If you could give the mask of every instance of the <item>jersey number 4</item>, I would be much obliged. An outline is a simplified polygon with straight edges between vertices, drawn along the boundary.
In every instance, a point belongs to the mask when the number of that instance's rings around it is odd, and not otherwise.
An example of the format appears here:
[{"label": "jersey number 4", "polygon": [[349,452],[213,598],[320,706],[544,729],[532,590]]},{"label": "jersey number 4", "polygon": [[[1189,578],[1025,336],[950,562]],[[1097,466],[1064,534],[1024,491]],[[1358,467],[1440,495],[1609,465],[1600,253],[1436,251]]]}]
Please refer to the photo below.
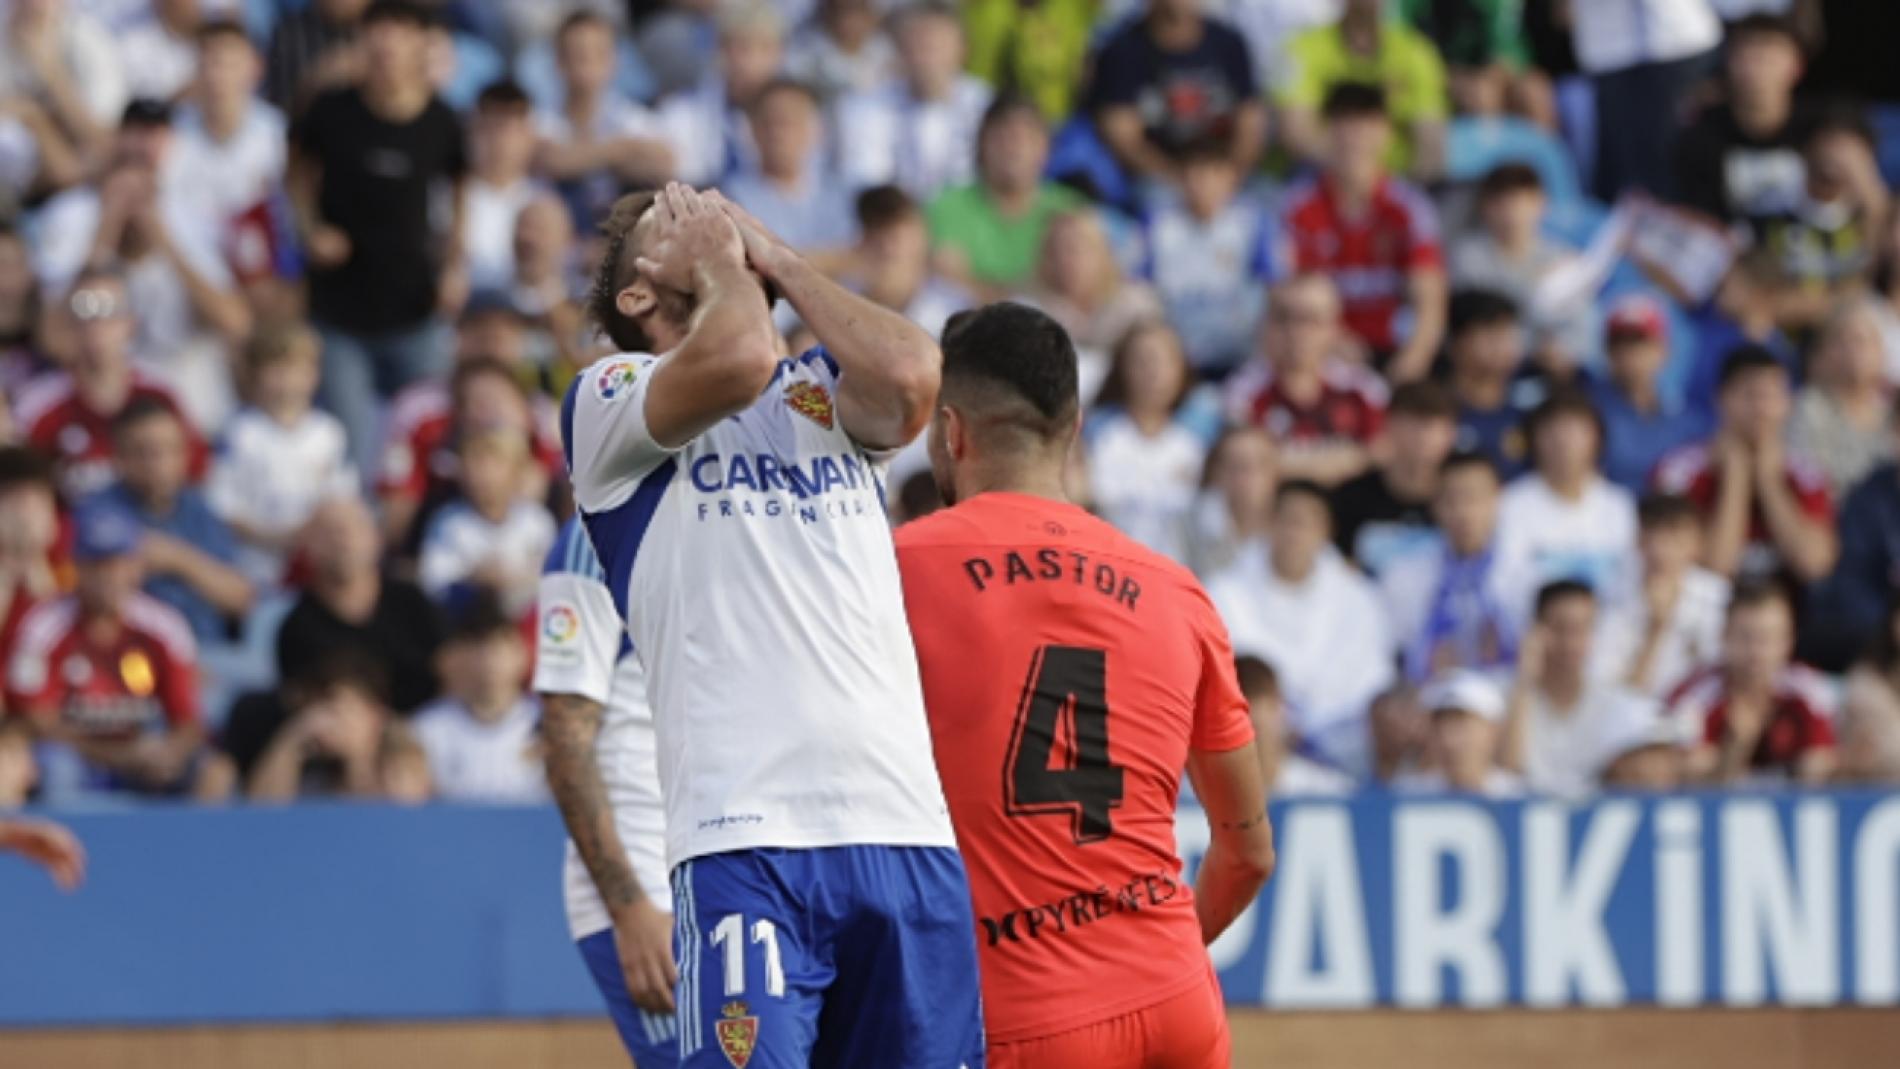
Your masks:
[{"label": "jersey number 4", "polygon": [[[1015,720],[1004,778],[1007,810],[1015,818],[1066,812],[1071,817],[1074,840],[1078,845],[1100,841],[1112,834],[1111,811],[1120,806],[1124,795],[1124,768],[1109,763],[1108,708],[1105,691],[1106,671],[1105,650],[1051,645],[1039,648],[1031,664]],[[1066,738],[1069,761],[1052,768],[1059,738]]]}]

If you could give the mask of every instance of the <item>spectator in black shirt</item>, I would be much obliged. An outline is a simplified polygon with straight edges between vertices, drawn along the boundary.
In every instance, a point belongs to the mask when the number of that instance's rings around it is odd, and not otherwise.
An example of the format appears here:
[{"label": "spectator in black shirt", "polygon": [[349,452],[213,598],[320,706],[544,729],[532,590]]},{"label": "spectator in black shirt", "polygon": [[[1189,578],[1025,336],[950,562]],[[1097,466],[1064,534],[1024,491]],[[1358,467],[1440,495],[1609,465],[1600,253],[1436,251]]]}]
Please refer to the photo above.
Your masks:
[{"label": "spectator in black shirt", "polygon": [[1431,509],[1441,465],[1450,454],[1458,434],[1456,405],[1444,388],[1428,380],[1401,385],[1392,396],[1381,441],[1374,449],[1376,467],[1338,486],[1331,494],[1335,518],[1334,535],[1337,547],[1375,577],[1392,560],[1434,545],[1436,536]]},{"label": "spectator in black shirt", "polygon": [[1723,221],[1744,223],[1754,232],[1770,220],[1793,215],[1806,198],[1803,147],[1814,125],[1814,116],[1796,100],[1794,90],[1803,73],[1802,47],[1788,23],[1772,16],[1758,15],[1738,21],[1730,30],[1727,58],[1728,99],[1705,110],[1682,136],[1677,149],[1677,193],[1684,203]]},{"label": "spectator in black shirt", "polygon": [[314,678],[339,650],[354,649],[377,664],[388,683],[390,704],[399,712],[409,712],[437,693],[433,661],[442,629],[435,609],[417,585],[380,574],[382,546],[373,518],[361,500],[339,497],[319,507],[306,529],[303,547],[313,573],[308,585],[282,624],[277,640],[278,677],[287,685]]},{"label": "spectator in black shirt", "polygon": [[[332,91],[317,98],[292,131],[294,157],[288,186],[309,265],[310,314],[324,341],[320,402],[345,424],[358,471],[373,471],[379,404],[413,381],[442,372],[450,359],[450,335],[438,312],[455,312],[466,295],[467,281],[460,249],[463,179],[467,167],[462,128],[454,112],[432,92],[425,64],[427,13],[405,0],[377,0],[363,17],[364,76],[360,86]],[[451,209],[441,228],[432,226],[432,206],[444,191]]]},{"label": "spectator in black shirt", "polygon": [[1230,24],[1202,14],[1202,0],[1149,0],[1146,16],[1130,22],[1109,37],[1094,60],[1094,81],[1086,101],[1101,135],[1122,166],[1139,179],[1170,183],[1177,181],[1179,156],[1189,144],[1211,137],[1225,139],[1242,174],[1251,173],[1265,145],[1267,113],[1258,92],[1253,65],[1246,42]]}]

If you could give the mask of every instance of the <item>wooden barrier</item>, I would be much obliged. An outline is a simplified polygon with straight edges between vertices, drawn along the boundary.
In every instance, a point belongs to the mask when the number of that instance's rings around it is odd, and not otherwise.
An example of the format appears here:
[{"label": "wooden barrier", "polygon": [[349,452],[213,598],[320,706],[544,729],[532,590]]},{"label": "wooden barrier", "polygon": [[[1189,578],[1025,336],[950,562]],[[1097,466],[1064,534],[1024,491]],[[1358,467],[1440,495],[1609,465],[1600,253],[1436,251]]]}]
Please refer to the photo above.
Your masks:
[{"label": "wooden barrier", "polygon": [[[1685,1066],[1721,1066],[1725,1069],[1859,1069],[1900,1064],[1900,1010],[1620,1010],[1616,1011],[1472,1012],[1236,1013],[1235,1069],[1522,1069],[1678,1069]],[[45,1069],[402,1069],[451,1065],[463,1069],[621,1069],[628,1064],[610,1027],[600,1020],[533,1022],[0,1032],[0,1066]]]}]

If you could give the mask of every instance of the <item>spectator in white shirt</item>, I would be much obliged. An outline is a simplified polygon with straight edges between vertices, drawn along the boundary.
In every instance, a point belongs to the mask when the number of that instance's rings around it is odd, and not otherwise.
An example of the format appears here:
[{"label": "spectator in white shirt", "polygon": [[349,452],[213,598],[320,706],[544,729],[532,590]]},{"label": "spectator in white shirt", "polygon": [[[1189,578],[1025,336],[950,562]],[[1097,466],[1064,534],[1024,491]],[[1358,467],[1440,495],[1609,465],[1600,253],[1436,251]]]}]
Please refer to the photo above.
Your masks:
[{"label": "spectator in white shirt", "polygon": [[1602,444],[1602,422],[1587,397],[1567,390],[1548,397],[1530,415],[1527,426],[1534,469],[1510,483],[1500,501],[1499,536],[1507,551],[1529,562],[1539,584],[1562,579],[1576,579],[1601,592],[1617,589],[1635,547],[1637,522],[1634,502],[1628,491],[1604,478],[1596,468]]},{"label": "spectator in white shirt", "polygon": [[270,587],[282,582],[289,550],[319,504],[330,497],[358,493],[358,477],[350,463],[343,427],[334,417],[313,407],[319,374],[320,348],[316,335],[305,326],[287,323],[262,324],[244,349],[242,369],[248,404],[237,412],[227,426],[210,474],[207,495],[212,509],[230,526],[240,543],[238,567],[253,583]]},{"label": "spectator in white shirt", "polygon": [[[586,324],[576,296],[586,291],[581,275],[573,218],[556,196],[540,192],[526,202],[515,216],[511,247],[512,271],[497,291],[484,295],[487,310],[519,316],[521,359],[542,367],[565,366],[580,368],[591,362],[596,337]],[[493,355],[505,355],[512,350],[498,348]]]},{"label": "spectator in white shirt", "polygon": [[1579,255],[1548,237],[1543,231],[1549,200],[1538,172],[1527,164],[1509,161],[1486,173],[1479,185],[1477,226],[1456,239],[1448,250],[1449,273],[1454,292],[1475,289],[1501,293],[1517,304],[1528,332],[1531,354],[1539,367],[1567,374],[1592,350],[1593,314],[1588,300],[1557,300],[1549,283],[1574,270]]},{"label": "spectator in white shirt", "polygon": [[114,263],[123,264],[132,308],[140,328],[133,347],[134,358],[173,388],[198,426],[220,426],[233,404],[227,357],[229,346],[247,335],[252,321],[249,308],[215,242],[216,226],[208,217],[203,199],[176,171],[170,106],[150,100],[129,104],[115,140],[112,162],[96,185],[73,189],[52,200],[42,212],[36,269],[46,294],[62,293],[82,267]]},{"label": "spectator in white shirt", "polygon": [[1186,559],[1187,531],[1206,452],[1204,440],[1176,418],[1193,382],[1179,338],[1167,323],[1151,322],[1134,327],[1117,348],[1085,436],[1089,482],[1098,514],[1138,541],[1177,560]]},{"label": "spectator in white shirt", "polygon": [[503,81],[488,85],[478,96],[469,129],[470,145],[470,170],[465,186],[463,249],[472,292],[503,287],[512,279],[515,266],[513,248],[517,216],[543,187],[531,175],[537,144],[530,102],[525,92],[513,82]]},{"label": "spectator in white shirt", "polygon": [[1570,798],[1582,797],[1591,791],[1599,774],[1606,734],[1620,724],[1622,705],[1637,705],[1660,724],[1662,711],[1653,699],[1637,695],[1612,682],[1593,681],[1590,676],[1598,618],[1598,601],[1590,586],[1573,580],[1560,580],[1544,586],[1537,595],[1535,621],[1520,643],[1516,676],[1509,695],[1501,749],[1503,766],[1522,774],[1530,791]]},{"label": "spectator in white shirt", "polygon": [[1437,768],[1400,778],[1394,786],[1408,791],[1473,794],[1495,799],[1515,798],[1524,792],[1523,780],[1498,764],[1496,759],[1506,708],[1506,697],[1489,677],[1476,671],[1461,669],[1442,674],[1423,689],[1419,700],[1430,718],[1429,744]]},{"label": "spectator in white shirt", "polygon": [[1304,756],[1294,748],[1296,742],[1288,728],[1277,672],[1270,664],[1252,655],[1236,658],[1236,674],[1242,693],[1247,699],[1256,734],[1256,744],[1262,767],[1264,780],[1272,797],[1337,796],[1350,793],[1354,786],[1351,778],[1338,770]]},{"label": "spectator in white shirt", "polygon": [[578,219],[590,224],[604,213],[625,184],[656,184],[674,175],[681,165],[657,116],[643,106],[621,95],[615,87],[616,41],[612,22],[595,10],[581,9],[568,16],[557,31],[555,50],[564,93],[558,110],[544,112],[536,119],[541,142],[536,161],[538,170],[560,185]]},{"label": "spectator in white shirt", "polygon": [[1667,696],[1696,669],[1719,656],[1725,611],[1731,588],[1728,580],[1700,566],[1702,535],[1699,513],[1685,497],[1652,493],[1639,503],[1638,569],[1626,569],[1622,584],[1607,595],[1600,639],[1600,672],[1637,691],[1659,699]]},{"label": "spectator in white shirt", "polygon": [[95,158],[106,150],[114,125],[129,99],[125,76],[126,66],[111,35],[99,22],[72,8],[70,0],[13,0],[0,28],[0,97],[16,93],[28,95],[63,128],[66,135],[85,153]]},{"label": "spectator in white shirt", "polygon": [[219,242],[242,275],[255,278],[275,271],[272,243],[277,240],[267,202],[283,186],[287,159],[286,128],[282,114],[256,96],[263,74],[262,59],[242,26],[232,20],[213,20],[198,29],[196,79],[178,110],[174,151],[176,177],[205,201],[207,212],[219,226]]},{"label": "spectator in white shirt", "polygon": [[964,72],[965,44],[962,26],[954,9],[927,0],[898,13],[895,28],[903,81],[850,95],[838,103],[838,161],[845,180],[856,188],[893,182],[923,201],[946,187],[972,180],[979,126],[992,94],[987,84]]},{"label": "spectator in white shirt", "polygon": [[426,755],[436,795],[446,801],[512,803],[541,801],[548,795],[536,738],[540,710],[524,688],[529,655],[519,628],[500,608],[484,597],[458,616],[436,658],[446,693],[416,712],[412,730]]},{"label": "spectator in white shirt", "polygon": [[717,64],[695,85],[666,99],[658,109],[662,127],[675,155],[675,178],[693,185],[710,185],[737,167],[756,162],[756,151],[744,112],[758,92],[780,72],[783,63],[784,19],[766,0],[735,0],[719,8]]},{"label": "spectator in white shirt", "polygon": [[786,73],[812,87],[822,102],[828,105],[840,96],[853,92],[874,90],[894,76],[898,68],[896,50],[880,26],[879,9],[875,0],[821,0],[815,19],[793,34],[785,59]]},{"label": "spectator in white shirt", "polygon": [[1708,0],[1627,0],[1611,2],[1570,3],[1572,34],[1578,62],[1594,83],[1599,143],[1595,190],[1607,202],[1628,189],[1639,188],[1665,198],[1673,192],[1672,151],[1679,132],[1677,106],[1699,78],[1708,72],[1723,29]]},{"label": "spectator in white shirt", "polygon": [[824,167],[822,157],[823,126],[818,98],[809,87],[789,79],[775,79],[757,93],[748,107],[749,125],[758,152],[756,165],[741,165],[720,183],[726,195],[748,211],[791,246],[808,255],[835,256],[854,241],[855,220],[848,194]]},{"label": "spectator in white shirt", "polygon": [[1266,304],[1267,285],[1275,280],[1277,222],[1260,198],[1243,190],[1244,175],[1223,140],[1209,138],[1190,143],[1180,156],[1181,198],[1156,205],[1145,224],[1145,274],[1159,294],[1171,321],[1182,331],[1191,361],[1205,375],[1221,375],[1248,359]]},{"label": "spectator in white shirt", "polygon": [[555,523],[542,505],[528,494],[534,472],[528,434],[513,426],[464,428],[457,449],[460,494],[432,517],[422,541],[418,578],[423,590],[439,604],[464,603],[483,595],[494,596],[509,615],[520,615],[532,604],[543,558],[556,533]]},{"label": "spectator in white shirt", "polygon": [[121,55],[131,60],[125,70],[129,95],[134,98],[175,100],[185,91],[193,77],[197,61],[196,37],[203,15],[201,0],[151,0],[147,16],[118,33],[117,44]]},{"label": "spectator in white shirt", "polygon": [[1203,580],[1227,568],[1242,551],[1265,543],[1272,525],[1273,502],[1278,480],[1277,449],[1271,437],[1259,427],[1238,427],[1225,430],[1209,450],[1191,520],[1187,564]]},{"label": "spectator in white shirt", "polygon": [[1371,702],[1395,680],[1393,646],[1376,589],[1332,547],[1330,506],[1324,491],[1309,481],[1288,481],[1275,492],[1271,536],[1266,552],[1243,553],[1232,566],[1207,581],[1208,594],[1229,626],[1236,653],[1254,655],[1277,666],[1295,732],[1319,745],[1334,737],[1365,738],[1364,718]]}]

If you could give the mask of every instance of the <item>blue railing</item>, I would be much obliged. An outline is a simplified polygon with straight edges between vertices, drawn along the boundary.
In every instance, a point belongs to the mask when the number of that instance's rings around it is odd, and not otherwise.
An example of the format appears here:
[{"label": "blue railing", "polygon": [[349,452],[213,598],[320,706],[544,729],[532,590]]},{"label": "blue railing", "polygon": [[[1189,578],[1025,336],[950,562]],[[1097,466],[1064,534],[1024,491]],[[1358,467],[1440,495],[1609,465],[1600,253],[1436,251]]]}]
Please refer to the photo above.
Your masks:
[{"label": "blue railing", "polygon": [[[1212,951],[1231,1002],[1291,1007],[1693,1004],[1900,1004],[1900,796],[1868,793],[1607,798],[1584,806],[1367,797],[1276,806],[1281,870],[1260,901]],[[68,897],[23,863],[0,858],[0,1025],[561,1016],[598,1013],[597,1000],[567,939],[559,896],[560,828],[552,809],[312,805],[280,809],[151,809],[61,814],[87,843],[92,865],[86,888]],[[1193,862],[1206,831],[1191,808],[1180,819],[1182,845]]]}]

